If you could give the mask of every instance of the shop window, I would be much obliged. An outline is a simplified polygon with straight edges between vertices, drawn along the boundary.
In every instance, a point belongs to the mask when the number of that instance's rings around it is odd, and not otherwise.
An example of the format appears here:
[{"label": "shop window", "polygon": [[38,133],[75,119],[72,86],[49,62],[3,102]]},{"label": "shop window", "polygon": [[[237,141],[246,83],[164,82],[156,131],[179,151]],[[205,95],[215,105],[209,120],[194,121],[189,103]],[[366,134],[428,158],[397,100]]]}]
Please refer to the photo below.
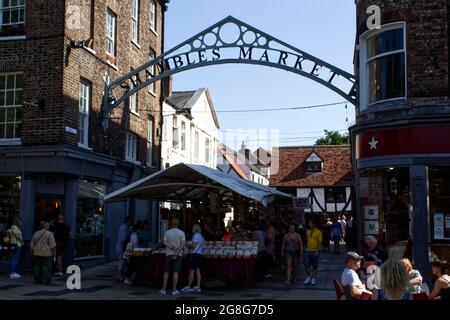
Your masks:
[{"label": "shop window", "polygon": [[412,223],[410,209],[409,167],[399,167],[394,168],[367,170],[361,171],[359,181],[360,206],[363,236],[368,235],[373,235],[383,242],[386,242],[388,247],[399,241],[405,241],[410,239]]},{"label": "shop window", "polygon": [[21,182],[21,177],[0,177],[0,241],[5,236],[5,232],[10,228],[15,218],[19,217],[20,213],[20,204]]},{"label": "shop window", "polygon": [[43,221],[48,222],[52,227],[56,223],[59,215],[63,213],[62,210],[62,197],[51,197],[39,196],[36,201],[36,211],[34,227],[35,231],[39,230],[40,224]]},{"label": "shop window", "polygon": [[325,191],[325,198],[327,203],[346,203],[346,188],[344,187],[336,187],[332,188],[326,188]]},{"label": "shop window", "polygon": [[430,233],[432,241],[436,243],[440,243],[450,245],[450,167],[429,167],[429,188],[430,210],[430,216],[432,229]]},{"label": "shop window", "polygon": [[103,250],[104,232],[104,217],[103,198],[107,187],[97,182],[91,182],[86,180],[80,182],[78,193],[76,224],[76,257],[100,256],[104,254]]},{"label": "shop window", "polygon": [[374,103],[385,100],[404,98],[406,95],[406,54],[404,34],[404,23],[387,25],[380,30],[371,31],[361,37],[360,65],[361,93],[362,108]]}]

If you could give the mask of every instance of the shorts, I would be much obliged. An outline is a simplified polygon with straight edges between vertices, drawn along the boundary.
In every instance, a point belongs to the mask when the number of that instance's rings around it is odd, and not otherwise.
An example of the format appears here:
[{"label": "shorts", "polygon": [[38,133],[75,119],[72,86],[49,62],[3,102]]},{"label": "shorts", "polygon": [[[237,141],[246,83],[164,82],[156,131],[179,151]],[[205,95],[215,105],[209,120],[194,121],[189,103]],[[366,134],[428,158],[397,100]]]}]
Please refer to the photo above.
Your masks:
[{"label": "shorts", "polygon": [[316,255],[315,252],[311,252],[307,251],[304,256],[303,260],[305,268],[306,269],[310,269],[311,267],[315,270],[319,269],[318,268],[319,260],[319,254]]},{"label": "shorts", "polygon": [[202,260],[202,255],[197,253],[195,253],[189,255],[189,269],[192,270],[196,270],[201,268]]},{"label": "shorts", "polygon": [[285,250],[285,256],[288,261],[292,261],[297,262],[299,258],[299,254],[298,251],[294,250]]},{"label": "shorts", "polygon": [[181,270],[181,256],[177,256],[177,258],[176,259],[172,259],[172,255],[167,255],[165,258],[165,260],[164,271],[168,273],[172,272],[177,273],[179,273]]},{"label": "shorts", "polygon": [[341,236],[334,236],[333,234],[333,242],[340,242],[341,238]]}]

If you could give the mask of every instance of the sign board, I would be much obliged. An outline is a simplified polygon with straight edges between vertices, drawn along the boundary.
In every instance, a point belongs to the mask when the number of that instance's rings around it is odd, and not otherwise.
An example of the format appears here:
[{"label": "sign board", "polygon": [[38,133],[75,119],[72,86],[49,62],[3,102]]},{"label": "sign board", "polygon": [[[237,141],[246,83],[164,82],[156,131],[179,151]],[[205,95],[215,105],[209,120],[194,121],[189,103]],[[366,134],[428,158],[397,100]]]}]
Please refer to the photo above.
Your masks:
[{"label": "sign board", "polygon": [[309,197],[296,197],[298,198],[294,198],[294,211],[297,211],[301,209],[310,209],[311,207],[311,202]]}]

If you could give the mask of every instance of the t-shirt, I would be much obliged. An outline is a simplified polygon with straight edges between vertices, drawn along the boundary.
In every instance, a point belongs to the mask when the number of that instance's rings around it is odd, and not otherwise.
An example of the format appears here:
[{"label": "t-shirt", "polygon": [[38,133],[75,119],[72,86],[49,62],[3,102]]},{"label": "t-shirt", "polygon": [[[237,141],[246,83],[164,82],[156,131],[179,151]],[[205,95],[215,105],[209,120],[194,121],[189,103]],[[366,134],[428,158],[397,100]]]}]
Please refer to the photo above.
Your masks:
[{"label": "t-shirt", "polygon": [[272,227],[274,226],[271,226],[267,228],[265,233],[266,245],[266,252],[270,254],[274,254],[275,248],[275,229]]},{"label": "t-shirt", "polygon": [[341,276],[341,282],[342,286],[356,286],[359,290],[364,290],[365,288],[364,284],[363,284],[355,271],[349,268],[345,268]]},{"label": "t-shirt", "polygon": [[56,242],[62,244],[66,243],[69,239],[69,235],[71,231],[71,227],[64,223],[57,223],[54,227],[54,237]]},{"label": "t-shirt", "polygon": [[192,239],[192,243],[197,243],[197,246],[193,248],[190,248],[190,253],[193,254],[203,254],[203,247],[204,239],[202,235],[198,232],[197,232],[193,235]]},{"label": "t-shirt", "polygon": [[139,247],[138,234],[135,232],[133,232],[130,237],[130,242],[132,243],[134,247]]},{"label": "t-shirt", "polygon": [[341,223],[337,222],[334,222],[332,225],[332,235],[338,237],[336,236],[341,236],[342,234],[342,227]]},{"label": "t-shirt", "polygon": [[319,247],[323,240],[322,233],[319,229],[315,228],[311,229],[306,232],[306,238],[307,242],[306,249],[308,251],[318,251]]},{"label": "t-shirt", "polygon": [[[181,249],[182,243],[186,241],[185,234],[183,231],[177,228],[173,228],[165,232],[164,239],[164,241],[168,243],[172,246],[176,248]],[[167,248],[166,253],[167,256],[175,254],[175,252],[169,248]],[[177,250],[177,254],[181,256],[182,254],[182,250]]]}]

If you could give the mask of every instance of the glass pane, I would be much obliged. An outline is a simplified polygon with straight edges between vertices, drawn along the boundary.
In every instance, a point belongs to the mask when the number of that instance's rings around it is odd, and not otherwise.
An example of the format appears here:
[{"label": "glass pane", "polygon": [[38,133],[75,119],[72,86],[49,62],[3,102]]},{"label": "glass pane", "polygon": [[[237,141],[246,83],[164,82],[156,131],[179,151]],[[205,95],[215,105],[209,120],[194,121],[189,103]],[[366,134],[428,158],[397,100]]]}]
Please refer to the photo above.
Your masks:
[{"label": "glass pane", "polygon": [[0,108],[0,122],[6,122],[6,109],[1,107]]},{"label": "glass pane", "polygon": [[21,123],[16,123],[15,126],[15,131],[14,138],[19,138],[20,136],[21,127]]},{"label": "glass pane", "polygon": [[0,91],[0,107],[1,107],[5,105],[5,95],[6,97],[5,91]]},{"label": "glass pane", "polygon": [[398,54],[390,55],[374,60],[369,63],[369,74],[368,78],[369,86],[369,103],[372,103],[381,100],[402,97],[405,95],[405,61],[403,52]]},{"label": "glass pane", "polygon": [[6,124],[6,135],[5,137],[6,139],[10,139],[14,138],[14,124]]},{"label": "glass pane", "polygon": [[23,92],[21,89],[20,91],[16,91],[15,99],[15,103],[16,107],[18,105],[22,105],[23,103]]},{"label": "glass pane", "polygon": [[11,6],[17,6],[18,2],[18,0],[11,0]]},{"label": "glass pane", "polygon": [[400,29],[395,29],[383,32],[370,38],[367,43],[367,56],[368,58],[384,53],[392,51],[399,50],[403,49],[404,40],[403,39],[403,28],[398,28]]},{"label": "glass pane", "polygon": [[11,13],[11,23],[14,23],[19,21],[19,11],[17,10],[12,10]]},{"label": "glass pane", "polygon": [[25,10],[21,9],[19,12],[19,22],[24,22],[25,20]]},{"label": "glass pane", "polygon": [[14,91],[7,91],[6,94],[6,103],[5,105],[9,106],[13,106],[14,104]]},{"label": "glass pane", "polygon": [[15,108],[9,108],[5,109],[7,110],[7,118],[6,122],[14,122]]},{"label": "glass pane", "polygon": [[15,85],[16,89],[24,88],[23,87],[23,74],[17,74],[16,77],[16,87]]},{"label": "glass pane", "polygon": [[20,107],[15,108],[16,110],[16,119],[15,117],[16,121],[15,119],[16,123],[18,121],[22,121],[22,108]]},{"label": "glass pane", "polygon": [[7,89],[13,89],[15,85],[15,75],[8,75],[7,78]]},{"label": "glass pane", "polygon": [[5,124],[0,122],[0,139],[5,139]]},{"label": "glass pane", "polygon": [[6,76],[1,76],[0,74],[0,90],[4,90],[6,86]]}]

